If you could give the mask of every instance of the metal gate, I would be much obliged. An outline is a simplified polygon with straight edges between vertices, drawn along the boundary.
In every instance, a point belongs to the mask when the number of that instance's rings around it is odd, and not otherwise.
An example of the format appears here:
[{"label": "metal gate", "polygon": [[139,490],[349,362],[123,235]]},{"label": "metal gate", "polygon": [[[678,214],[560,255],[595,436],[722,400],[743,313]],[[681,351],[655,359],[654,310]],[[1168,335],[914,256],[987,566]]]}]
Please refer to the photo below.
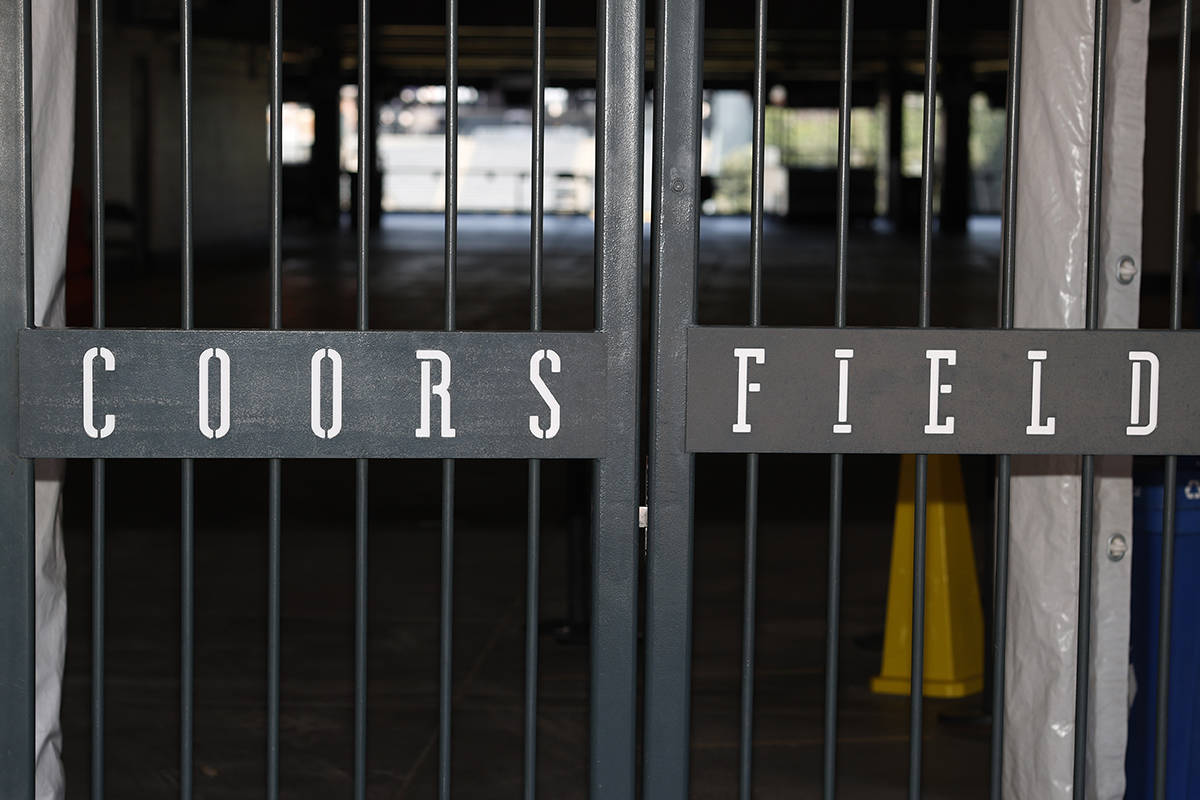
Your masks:
[{"label": "metal gate", "polygon": [[[740,793],[751,796],[758,461],[759,452],[831,453],[824,762],[825,797],[835,797],[843,453],[917,453],[909,796],[921,794],[926,453],[1002,453],[998,458],[992,796],[1000,797],[1010,453],[1083,453],[1080,564],[1092,561],[1094,454],[1200,453],[1189,394],[1200,382],[1192,335],[1096,331],[1107,0],[1096,0],[1086,331],[1012,331],[1017,147],[1023,1],[1012,3],[1001,301],[996,331],[930,329],[934,122],[939,1],[929,0],[926,28],[919,330],[846,328],[850,96],[854,0],[843,0],[840,72],[835,329],[762,328],[761,321],[767,2],[756,0],[750,327],[707,328],[695,326],[703,24],[701,0],[658,0],[655,44],[648,508],[644,709],[637,709],[641,207],[644,9],[642,0],[602,0],[599,5],[595,332],[542,331],[541,237],[544,119],[535,111],[531,331],[488,334],[455,330],[457,115],[449,102],[446,143],[445,333],[371,331],[368,318],[367,181],[358,186],[358,330],[281,331],[281,0],[271,0],[271,330],[193,330],[191,219],[191,0],[182,0],[183,291],[180,330],[104,329],[103,161],[95,159],[95,322],[94,329],[33,330],[30,138],[30,0],[0,5],[0,389],[0,452],[4,470],[0,493],[0,797],[32,797],[34,706],[33,457],[95,458],[93,634],[104,640],[104,458],[176,458],[182,461],[181,797],[192,796],[194,458],[270,458],[268,797],[276,797],[279,738],[280,458],[356,458],[355,796],[365,793],[368,458],[440,458],[443,465],[439,794],[449,797],[454,464],[461,457],[527,459],[530,479],[525,796],[535,793],[539,459],[594,459],[590,794],[597,798],[688,796],[694,452],[747,453],[746,533]],[[1180,329],[1190,0],[1183,0],[1170,327]],[[1174,494],[1166,491],[1158,696],[1157,787],[1164,785]],[[103,796],[103,654],[99,646],[93,664],[93,797]],[[370,0],[359,0],[359,111],[370,103]],[[92,147],[101,147],[101,25],[93,24]],[[447,98],[457,97],[457,0],[447,0]],[[1079,587],[1080,654],[1090,652],[1091,575],[1083,570]],[[1075,775],[1085,769],[1087,691],[1075,694]],[[544,90],[545,0],[536,0],[535,96]],[[370,135],[361,125],[358,163],[369,163]],[[1088,685],[1089,658],[1078,658],[1076,686]],[[1176,455],[1166,456],[1166,482],[1174,484]],[[1052,408],[1087,410],[1050,419]],[[645,738],[639,762],[637,724],[640,717]]]},{"label": "metal gate", "polygon": [[[739,798],[752,796],[759,452],[831,453],[825,682],[823,797],[836,797],[843,453],[916,453],[908,794],[915,799],[922,794],[922,685],[925,631],[927,463],[929,453],[997,454],[993,639],[990,645],[993,675],[990,794],[1000,799],[1002,778],[1011,454],[1082,454],[1079,564],[1093,564],[1096,454],[1165,454],[1165,487],[1176,485],[1176,455],[1193,452],[1200,443],[1186,411],[1195,360],[1187,354],[1192,335],[1180,334],[1185,202],[1191,2],[1181,2],[1170,331],[1099,331],[1101,171],[1104,155],[1107,0],[1095,1],[1086,284],[1086,330],[1014,330],[1016,201],[1024,1],[1012,0],[1011,11],[999,314],[995,330],[931,329],[933,177],[939,1],[928,0],[925,33],[922,151],[919,330],[846,328],[849,150],[854,2],[843,0],[841,17],[835,328],[761,328],[767,2],[756,0],[749,328],[696,326],[697,203],[703,15],[698,3],[659,2],[655,95],[652,347],[647,604],[644,797],[688,797],[693,453],[746,453],[745,558]],[[1166,490],[1163,514],[1164,537],[1156,708],[1155,796],[1165,797],[1170,625],[1175,495]],[[1079,570],[1073,797],[1084,798],[1092,615],[1092,572]],[[1071,420],[1049,416],[1051,391],[1055,408],[1086,410]],[[1052,361],[1061,381],[1053,390],[1042,374]]]},{"label": "metal gate", "polygon": [[[33,330],[30,138],[30,2],[6,2],[0,10],[0,190],[7,199],[0,214],[3,434],[3,520],[0,527],[0,798],[32,798],[34,751],[33,457],[95,458],[94,532],[93,797],[104,794],[104,458],[161,457],[182,459],[182,598],[180,795],[193,796],[194,459],[215,456],[269,458],[268,796],[278,794],[280,570],[280,458],[356,458],[355,697],[354,796],[366,791],[367,494],[369,458],[441,458],[443,465],[439,792],[449,797],[455,457],[529,459],[530,551],[527,688],[527,790],[532,797],[536,723],[539,458],[594,458],[594,517],[590,780],[593,797],[631,797],[635,790],[636,603],[638,566],[637,409],[641,239],[642,13],[637,0],[619,0],[604,7],[599,26],[598,168],[604,179],[597,191],[595,333],[542,332],[541,213],[544,119],[537,119],[530,333],[477,333],[456,331],[457,105],[449,103],[446,143],[445,333],[368,331],[368,182],[358,182],[357,331],[285,331],[281,329],[281,1],[273,0],[271,19],[271,330],[207,331],[193,329],[191,100],[192,0],[181,3],[183,218],[181,331],[104,329],[103,196],[102,159],[95,159],[95,329]],[[369,1],[359,3],[359,110],[370,108]],[[93,148],[102,142],[100,0],[93,12]],[[447,8],[447,97],[457,98],[457,1],[449,0]],[[545,3],[538,3],[536,92],[544,91]],[[369,164],[370,128],[360,124],[359,163]]]}]

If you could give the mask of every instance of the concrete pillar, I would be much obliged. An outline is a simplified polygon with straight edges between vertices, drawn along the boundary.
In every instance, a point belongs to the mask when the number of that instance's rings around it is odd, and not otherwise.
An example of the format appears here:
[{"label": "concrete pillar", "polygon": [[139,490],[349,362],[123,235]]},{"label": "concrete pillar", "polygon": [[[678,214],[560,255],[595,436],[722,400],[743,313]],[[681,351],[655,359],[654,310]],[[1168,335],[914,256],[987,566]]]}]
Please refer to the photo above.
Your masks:
[{"label": "concrete pillar", "polygon": [[893,61],[890,66],[886,85],[888,137],[887,142],[887,190],[888,194],[887,209],[888,216],[897,229],[902,227],[904,217],[901,160],[903,141],[903,109],[904,77],[903,68],[899,61]]},{"label": "concrete pillar", "polygon": [[940,229],[943,234],[961,234],[966,232],[969,213],[971,176],[969,150],[970,122],[970,99],[972,87],[971,66],[968,59],[954,57],[943,62],[942,98],[945,117],[944,167],[942,176],[941,195]]},{"label": "concrete pillar", "polygon": [[[341,79],[337,36],[328,37],[321,55],[315,60],[310,101],[314,113],[314,141],[312,149],[311,174],[313,223],[317,228],[330,229],[338,227],[340,216],[339,194],[340,168],[340,111],[339,107]],[[331,26],[335,34],[337,26]]]},{"label": "concrete pillar", "polygon": [[382,211],[382,188],[383,176],[380,168],[379,145],[380,131],[377,123],[379,104],[375,97],[371,97],[370,107],[365,115],[371,138],[369,160],[365,165],[360,163],[358,172],[351,175],[351,185],[350,217],[353,224],[357,224],[358,205],[357,204],[359,176],[365,175],[367,180],[368,200],[368,225],[371,230],[376,230],[380,227]]},{"label": "concrete pillar", "polygon": [[[369,119],[365,122],[370,125],[371,139],[371,160],[366,173],[369,177],[368,190],[368,197],[370,206],[369,227],[374,230],[380,227],[382,211],[383,174],[381,169],[382,161],[379,150],[380,128],[378,124],[380,103],[378,98],[372,97]],[[374,80],[373,85],[379,85]]]}]

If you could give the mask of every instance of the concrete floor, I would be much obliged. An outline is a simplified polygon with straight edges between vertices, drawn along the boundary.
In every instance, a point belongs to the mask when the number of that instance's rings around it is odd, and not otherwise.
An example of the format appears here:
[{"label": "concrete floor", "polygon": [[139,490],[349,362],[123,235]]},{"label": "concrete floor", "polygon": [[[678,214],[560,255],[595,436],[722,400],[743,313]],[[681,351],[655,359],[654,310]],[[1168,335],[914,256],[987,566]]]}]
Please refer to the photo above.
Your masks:
[{"label": "concrete floor", "polygon": [[[110,798],[171,797],[178,784],[178,466],[170,462],[114,462],[109,467],[106,772]],[[353,468],[348,462],[286,462],[284,469],[281,785],[286,797],[344,797],[350,795],[353,742]],[[250,461],[197,464],[196,797],[261,797],[265,747],[266,465]],[[433,462],[372,463],[368,795],[374,798],[432,797],[436,788],[440,468]],[[501,462],[463,462],[459,469],[454,634],[454,797],[515,798],[521,794],[525,468]],[[754,765],[756,798],[815,797],[820,792],[824,670],[828,459],[811,455],[763,458]],[[908,700],[871,695],[865,687],[879,666],[876,637],[882,628],[897,461],[889,456],[847,458],[839,747],[841,798],[906,797]],[[733,798],[737,789],[741,644],[743,458],[711,456],[697,459],[692,798]],[[505,329],[527,326],[527,219],[496,216],[461,219],[459,322],[462,328]],[[437,328],[441,322],[441,217],[390,217],[372,244],[371,323],[377,327]],[[540,662],[539,797],[556,799],[586,796],[588,648],[543,637]],[[66,513],[71,605],[64,719],[70,797],[86,797],[90,766],[90,556],[88,463],[69,465]],[[832,321],[832,231],[767,225],[764,316],[768,324],[827,324]],[[320,239],[290,230],[285,245],[285,326],[312,328],[353,326],[354,253],[352,237]],[[912,324],[916,319],[917,241],[863,228],[852,236],[849,304],[851,324]],[[934,323],[987,326],[994,318],[999,226],[984,221],[967,238],[937,242]],[[197,252],[197,320],[201,327],[264,326],[267,319],[266,251],[212,252]],[[944,724],[938,712],[979,708],[976,697],[956,703],[925,703],[925,797],[982,797],[987,783],[988,730]],[[592,223],[583,217],[547,220],[547,328],[591,327]],[[701,232],[700,316],[705,323],[741,323],[747,308],[748,220],[706,218]],[[179,318],[174,270],[138,273],[114,265],[108,323],[117,326],[175,326]],[[561,617],[566,605],[567,466],[550,462],[545,469],[542,617]],[[990,517],[988,459],[968,459],[964,465],[978,542]]]},{"label": "concrete floor", "polygon": [[[441,215],[387,215],[370,245],[370,318],[373,328],[434,329],[442,326],[443,278],[443,221]],[[528,328],[528,217],[478,214],[459,218],[458,321],[462,329],[502,330]],[[795,227],[768,218],[764,238],[764,325],[830,325],[833,320],[834,235],[832,229]],[[351,328],[355,327],[356,251],[353,234],[317,238],[298,227],[284,232],[284,326],[299,328]],[[915,236],[893,235],[876,227],[855,227],[849,249],[849,325],[916,326],[918,309],[919,243]],[[1000,230],[997,219],[974,220],[969,236],[934,240],[933,325],[986,327],[994,325]],[[268,322],[268,255],[265,242],[240,248],[198,248],[195,255],[197,325],[201,327],[266,327]],[[545,233],[545,328],[565,330],[592,328],[593,222],[587,217],[547,217]],[[749,220],[744,217],[705,217],[702,221],[699,274],[699,317],[703,324],[743,324],[749,316]],[[170,259],[161,259],[157,268],[138,271],[114,262],[109,269],[109,325],[177,327],[179,323],[178,269]],[[649,230],[646,226],[644,260],[649,263]],[[88,306],[88,293],[76,293]]]}]

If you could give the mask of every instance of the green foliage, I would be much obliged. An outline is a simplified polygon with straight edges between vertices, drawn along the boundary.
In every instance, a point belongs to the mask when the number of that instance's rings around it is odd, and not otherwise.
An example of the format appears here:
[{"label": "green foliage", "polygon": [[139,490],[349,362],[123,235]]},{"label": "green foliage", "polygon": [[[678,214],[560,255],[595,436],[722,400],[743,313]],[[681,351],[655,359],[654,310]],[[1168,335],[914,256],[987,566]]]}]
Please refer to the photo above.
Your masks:
[{"label": "green foliage", "polygon": [[[767,147],[779,152],[779,163],[785,167],[833,168],[837,165],[838,131],[838,113],[836,109],[796,109],[772,106],[766,109],[764,133]],[[714,196],[716,214],[748,213],[750,209],[751,185],[752,146],[748,144],[727,154],[721,163],[715,181]],[[881,159],[884,115],[874,108],[857,108],[852,111],[850,137],[850,163],[852,167],[872,167]]]},{"label": "green foliage", "polygon": [[[838,133],[838,109],[799,109],[771,106],[765,110],[765,144],[778,152],[782,167],[835,168],[837,163]],[[979,175],[1000,175],[1004,152],[1004,110],[989,107],[985,95],[978,94],[972,97],[969,147],[971,170]],[[727,154],[720,164],[715,179],[714,198],[717,214],[746,213],[750,210],[752,147],[748,144]],[[850,165],[854,168],[872,168],[886,158],[887,114],[883,106],[852,109],[850,136]],[[900,156],[902,174],[913,178],[921,175],[923,112],[923,97],[918,91],[904,94],[902,114],[903,144]],[[944,114],[939,96],[936,119],[934,170],[936,191],[939,183],[944,150]],[[990,198],[978,198],[986,207]],[[881,174],[881,198],[885,179]]]}]

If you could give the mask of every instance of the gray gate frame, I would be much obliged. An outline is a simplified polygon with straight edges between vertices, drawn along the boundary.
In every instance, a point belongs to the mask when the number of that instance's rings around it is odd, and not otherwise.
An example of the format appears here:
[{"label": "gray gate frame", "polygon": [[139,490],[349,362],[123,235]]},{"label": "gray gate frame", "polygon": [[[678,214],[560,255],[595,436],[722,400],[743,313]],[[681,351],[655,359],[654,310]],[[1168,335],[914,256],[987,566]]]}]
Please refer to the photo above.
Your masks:
[{"label": "gray gate frame", "polygon": [[[1099,410],[1094,428],[1055,438],[1029,437],[1012,419],[988,420],[968,438],[875,433],[862,442],[808,433],[780,442],[780,418],[793,410],[775,398],[775,415],[754,438],[730,436],[728,408],[715,398],[713,376],[734,345],[784,343],[796,352],[837,341],[869,349],[877,340],[845,328],[848,158],[854,2],[842,0],[840,71],[835,329],[760,330],[763,113],[765,104],[766,0],[755,1],[755,121],[751,229],[750,328],[696,328],[699,151],[704,0],[658,0],[653,172],[650,428],[647,571],[644,798],[687,798],[690,742],[694,452],[747,452],[746,545],[739,797],[752,797],[755,531],[757,526],[757,448],[773,451],[831,454],[823,797],[836,796],[838,640],[841,567],[842,452],[916,452],[909,798],[921,795],[925,537],[925,465],[928,452],[997,454],[995,630],[990,661],[994,672],[990,795],[1001,798],[1009,522],[1009,453],[1083,453],[1079,564],[1093,563],[1092,468],[1095,453],[1166,454],[1164,486],[1175,484],[1176,455],[1200,449],[1187,385],[1194,385],[1196,331],[1181,333],[1191,0],[1181,0],[1174,199],[1174,248],[1171,273],[1170,332],[1097,330],[1097,302],[1108,0],[1094,1],[1086,331],[1012,331],[1020,84],[1024,1],[1012,0],[1007,104],[1004,218],[998,327],[986,330],[930,330],[933,154],[939,0],[927,0],[922,174],[920,331],[889,332],[889,339],[919,342],[938,337],[947,346],[982,347],[998,365],[1035,341],[1051,343],[1066,360],[1095,374],[1074,374],[1076,396],[1060,399],[1060,408]],[[1186,378],[1163,403],[1176,413],[1155,436],[1129,439],[1109,396],[1115,376],[1110,357],[1124,358],[1152,342]],[[1155,797],[1165,797],[1175,491],[1164,492],[1155,758]],[[1090,569],[1080,574],[1075,710],[1073,796],[1082,800],[1085,790],[1089,653],[1092,618]],[[1014,397],[992,377],[995,398],[975,390],[974,410],[1011,405]],[[814,378],[825,398],[837,379]],[[689,384],[700,393],[689,409],[698,420],[687,419]],[[698,370],[689,383],[688,363]],[[798,372],[786,375],[795,387]]]},{"label": "gray gate frame", "polygon": [[696,269],[699,240],[699,196],[704,6],[702,0],[657,0],[652,183],[649,430],[644,745],[643,798],[686,800],[689,783],[692,629],[693,514],[694,457],[686,448],[687,332],[696,320]]},{"label": "gray gate frame", "polygon": [[[645,18],[643,0],[598,0],[596,328],[604,337],[603,440],[594,467],[589,795],[613,800],[637,797],[638,445]],[[687,797],[690,742],[693,514],[693,458],[687,439],[688,341],[695,335],[703,7],[702,0],[658,0],[653,155],[651,366],[643,796],[654,799]],[[31,0],[0,3],[0,404],[0,664],[0,798],[34,797],[34,461],[21,456],[19,337],[33,338],[31,165],[30,160]],[[838,562],[841,461],[832,455],[830,593],[825,756],[826,796],[833,797],[835,770]],[[756,0],[755,148],[752,326],[759,325],[762,168],[766,0]],[[844,0],[836,322],[844,327],[846,179],[852,1]],[[1183,24],[1171,328],[1180,328],[1188,29]],[[753,674],[753,536],[748,537],[742,709],[742,794],[749,797]],[[1100,167],[1106,0],[1097,0],[1096,97],[1093,112],[1092,186]],[[1164,780],[1169,622],[1160,633],[1156,784],[1161,795]],[[920,795],[921,645],[914,648],[910,792]],[[913,612],[923,610],[923,460],[918,458]],[[925,171],[922,205],[922,327],[928,326],[929,244],[932,229],[931,178]],[[933,108],[938,0],[929,0],[926,64],[926,110]],[[1163,608],[1171,598],[1170,550],[1174,527],[1174,492],[1165,494]],[[1005,227],[1002,328],[1011,327],[1012,227]],[[1092,534],[1089,503],[1090,456],[1085,456],[1081,563],[1089,563]],[[998,606],[1003,607],[1003,559],[1007,559],[1007,510],[1002,504],[998,520]],[[1086,711],[1086,692],[1077,696],[1076,773],[1081,774]],[[1008,152],[1005,217],[1012,219],[1015,152]],[[1133,344],[1147,337],[1135,331],[1088,334]],[[434,441],[409,457],[454,457]],[[1015,139],[1015,82],[1010,78],[1009,144]],[[927,114],[923,146],[926,164],[932,160],[932,121]],[[1098,237],[1098,188],[1094,188],[1090,238]],[[1081,580],[1081,618],[1089,620],[1088,581]],[[1095,298],[1094,247],[1089,250],[1089,302]],[[753,500],[757,461],[748,457],[748,497]],[[173,458],[182,454],[164,445],[140,455]],[[986,335],[989,341],[1025,341],[998,329]],[[1022,0],[1013,0],[1013,32],[1020,32]],[[993,795],[998,796],[999,753],[993,750]],[[947,331],[947,340],[965,340],[981,332]],[[456,0],[448,0],[450,35],[455,33]],[[496,452],[492,457],[528,457],[528,450]],[[1075,441],[1038,451],[1062,452],[1080,444]],[[753,532],[755,503],[748,502],[747,529]],[[163,333],[126,331],[149,342]],[[1167,458],[1167,483],[1174,479],[1175,459]],[[360,333],[371,342],[392,332]],[[810,446],[809,452],[830,452],[829,444]],[[1003,647],[993,661],[1003,675]],[[1078,646],[1087,652],[1086,621]],[[1013,49],[1013,74],[1019,69],[1019,50]],[[1002,687],[995,696],[996,709],[1003,709]],[[796,344],[813,332],[794,331]],[[940,452],[963,452],[963,448],[938,446]],[[1005,641],[1001,615],[996,640]],[[1074,334],[1046,333],[1064,341]]]},{"label": "gray gate frame", "polygon": [[33,798],[35,664],[34,659],[34,461],[18,457],[18,333],[32,322],[32,226],[29,142],[30,114],[27,105],[31,76],[31,1],[0,3],[0,403],[0,507],[0,798]]},{"label": "gray gate frame", "polygon": [[[603,335],[607,373],[599,403],[605,422],[594,470],[589,784],[591,797],[621,799],[636,796],[638,517],[638,417],[641,290],[644,61],[644,8],[642,0],[600,0],[598,10],[598,62],[595,328]],[[20,456],[18,337],[25,336],[38,346],[54,335],[33,333],[30,115],[27,103],[31,95],[31,0],[0,3],[0,198],[0,395],[0,510],[0,728],[0,798],[34,797],[35,651],[34,586],[34,459]],[[161,437],[140,456],[178,459],[178,437]],[[149,344],[157,337],[179,339],[179,332],[110,331],[105,333]],[[435,439],[410,457],[440,457],[448,455]],[[499,452],[492,457],[527,458],[527,447],[521,452]],[[254,337],[285,336],[296,332],[265,331]],[[389,332],[359,333],[369,343]],[[242,457],[269,457],[272,453],[240,453]],[[445,333],[438,337],[477,336],[469,333]]]}]

